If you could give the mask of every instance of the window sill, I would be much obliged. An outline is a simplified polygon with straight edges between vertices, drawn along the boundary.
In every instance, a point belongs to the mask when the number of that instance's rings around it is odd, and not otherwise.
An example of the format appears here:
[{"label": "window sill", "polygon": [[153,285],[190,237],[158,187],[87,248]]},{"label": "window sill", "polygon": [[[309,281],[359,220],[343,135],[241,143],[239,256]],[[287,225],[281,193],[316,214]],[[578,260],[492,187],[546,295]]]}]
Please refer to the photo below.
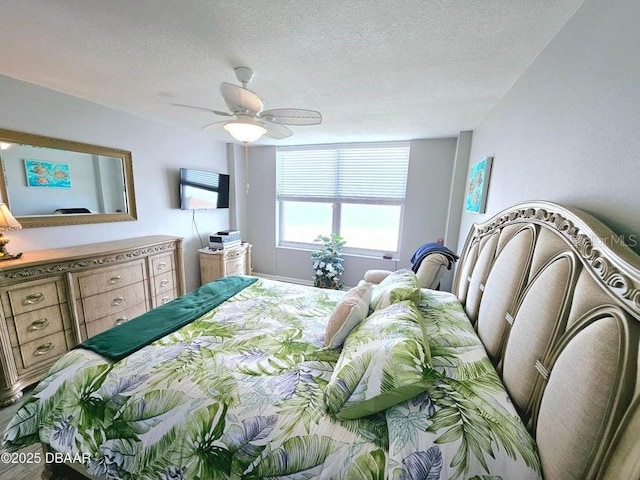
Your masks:
[{"label": "window sill", "polygon": [[[349,252],[345,252],[341,255],[346,258],[359,258],[392,261],[396,262],[400,260],[399,259],[397,254],[390,257],[386,257],[381,254],[377,255],[375,254],[357,253]],[[275,249],[279,250],[302,251],[311,253],[317,250],[317,248],[299,246],[279,245]]]}]

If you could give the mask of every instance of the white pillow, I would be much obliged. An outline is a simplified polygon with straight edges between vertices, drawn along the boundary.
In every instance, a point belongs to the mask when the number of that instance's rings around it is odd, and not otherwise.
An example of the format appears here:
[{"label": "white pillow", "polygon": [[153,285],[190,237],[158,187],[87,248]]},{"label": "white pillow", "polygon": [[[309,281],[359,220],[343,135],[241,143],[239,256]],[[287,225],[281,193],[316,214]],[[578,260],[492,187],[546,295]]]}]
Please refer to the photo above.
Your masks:
[{"label": "white pillow", "polygon": [[330,348],[336,348],[342,345],[350,331],[364,319],[368,314],[372,291],[372,284],[361,280],[358,285],[349,290],[336,306],[329,319],[327,326],[325,337],[325,347]]}]

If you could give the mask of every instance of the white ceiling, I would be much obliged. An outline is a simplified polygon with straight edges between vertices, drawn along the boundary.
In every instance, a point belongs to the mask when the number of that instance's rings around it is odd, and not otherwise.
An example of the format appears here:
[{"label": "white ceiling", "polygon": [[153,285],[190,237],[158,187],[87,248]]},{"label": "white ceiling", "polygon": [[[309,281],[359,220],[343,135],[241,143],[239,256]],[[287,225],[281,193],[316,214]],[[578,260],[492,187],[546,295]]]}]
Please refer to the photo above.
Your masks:
[{"label": "white ceiling", "polygon": [[[208,123],[223,119],[210,113],[171,106],[173,102],[227,110],[218,89],[221,82],[237,83],[233,70],[234,66],[249,66],[256,72],[249,87],[261,96],[267,109],[287,107],[316,109],[323,114],[322,126],[291,127],[295,135],[285,140],[261,139],[258,144],[301,144],[393,140],[455,136],[460,131],[475,128],[571,16],[584,0],[106,0],[0,0],[0,74],[49,88],[144,117],[198,130]],[[223,129],[208,134],[225,142],[232,140]]]}]

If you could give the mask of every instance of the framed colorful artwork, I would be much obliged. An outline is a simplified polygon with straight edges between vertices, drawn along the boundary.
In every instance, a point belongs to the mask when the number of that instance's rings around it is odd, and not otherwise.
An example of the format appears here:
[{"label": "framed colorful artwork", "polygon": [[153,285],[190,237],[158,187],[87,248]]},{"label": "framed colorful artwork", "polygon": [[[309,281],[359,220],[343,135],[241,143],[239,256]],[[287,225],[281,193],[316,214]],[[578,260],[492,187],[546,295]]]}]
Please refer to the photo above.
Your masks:
[{"label": "framed colorful artwork", "polygon": [[473,165],[470,170],[469,175],[469,182],[466,193],[465,206],[466,211],[476,213],[485,213],[486,200],[493,157],[486,157]]},{"label": "framed colorful artwork", "polygon": [[70,169],[68,164],[26,159],[24,159],[25,164],[27,184],[30,187],[65,188],[71,188],[71,184]]}]

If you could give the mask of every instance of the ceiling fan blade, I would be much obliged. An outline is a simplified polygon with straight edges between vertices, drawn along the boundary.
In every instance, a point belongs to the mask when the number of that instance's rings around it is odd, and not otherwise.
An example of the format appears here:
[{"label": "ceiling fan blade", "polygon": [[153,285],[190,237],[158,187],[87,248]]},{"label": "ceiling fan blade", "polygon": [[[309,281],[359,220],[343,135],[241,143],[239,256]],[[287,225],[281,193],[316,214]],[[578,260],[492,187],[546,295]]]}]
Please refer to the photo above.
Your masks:
[{"label": "ceiling fan blade", "polygon": [[289,137],[294,133],[290,129],[282,125],[274,123],[268,121],[264,121],[264,128],[268,129],[264,136],[275,139],[283,139]]},{"label": "ceiling fan blade", "polygon": [[262,119],[278,124],[300,126],[321,124],[322,120],[322,115],[316,111],[303,109],[282,108],[263,111],[259,116]]},{"label": "ceiling fan blade", "polygon": [[243,113],[254,115],[256,115],[263,111],[264,105],[259,96],[254,92],[242,87],[227,83],[222,83],[220,87],[220,91],[224,99],[227,106],[234,114]]},{"label": "ceiling fan blade", "polygon": [[185,104],[173,103],[171,105],[187,108],[195,109],[199,110],[213,113],[220,116],[233,116],[233,114],[212,109],[206,107],[194,106]]}]

